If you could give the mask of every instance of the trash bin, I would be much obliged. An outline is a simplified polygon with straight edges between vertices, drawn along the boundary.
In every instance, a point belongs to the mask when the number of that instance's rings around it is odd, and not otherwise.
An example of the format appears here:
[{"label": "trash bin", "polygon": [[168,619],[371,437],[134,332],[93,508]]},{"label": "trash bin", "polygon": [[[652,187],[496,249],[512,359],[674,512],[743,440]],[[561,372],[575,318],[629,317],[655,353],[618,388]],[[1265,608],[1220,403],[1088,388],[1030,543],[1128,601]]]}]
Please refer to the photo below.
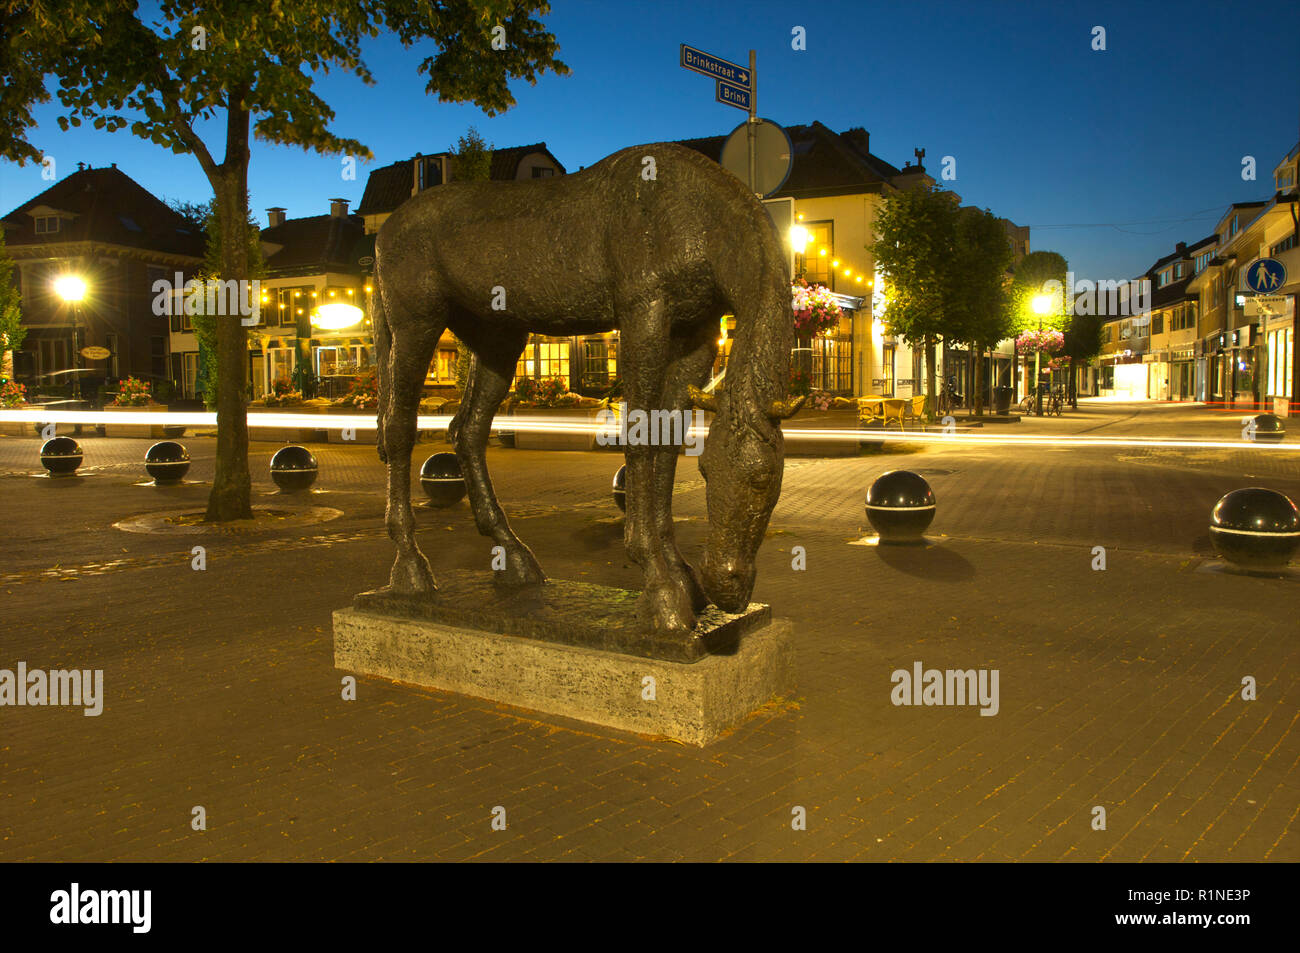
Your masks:
[{"label": "trash bin", "polygon": [[995,410],[998,415],[1009,415],[1009,413],[1013,392],[1012,388],[1008,386],[999,386],[994,389],[994,394]]}]

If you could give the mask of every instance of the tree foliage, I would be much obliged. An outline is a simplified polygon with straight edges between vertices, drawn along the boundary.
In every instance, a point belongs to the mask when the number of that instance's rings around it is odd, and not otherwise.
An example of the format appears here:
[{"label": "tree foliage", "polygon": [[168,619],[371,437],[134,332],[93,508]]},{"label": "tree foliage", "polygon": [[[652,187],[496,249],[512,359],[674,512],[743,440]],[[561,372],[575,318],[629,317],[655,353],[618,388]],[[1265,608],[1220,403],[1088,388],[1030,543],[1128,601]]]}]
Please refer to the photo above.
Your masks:
[{"label": "tree foliage", "polygon": [[[45,77],[56,77],[61,129],[87,122],[107,131],[126,130],[173,152],[195,156],[213,188],[221,228],[221,278],[247,280],[250,264],[240,224],[248,219],[247,187],[250,137],[322,153],[372,157],[364,143],[332,132],[333,109],[312,88],[317,76],[332,69],[375,83],[361,55],[361,42],[390,32],[406,47],[431,41],[434,51],[419,64],[426,92],[445,102],[473,102],[491,116],[515,104],[508,83],[515,78],[534,83],[544,71],[569,72],[555,56],[559,46],[535,15],[549,11],[547,4],[533,0],[292,0],[265,0],[159,0],[147,11],[138,10],[136,0],[13,0],[4,5],[3,91],[0,98],[0,156],[22,162],[41,159],[41,151],[30,139],[34,105],[49,100]],[[217,465],[207,515],[211,521],[251,517],[246,409],[247,353],[245,328],[235,319],[217,322],[220,377]],[[224,117],[224,157],[199,136],[196,122]]]},{"label": "tree foliage", "polygon": [[[1016,333],[1039,326],[1040,317],[1044,326],[1063,331],[1067,330],[1069,323],[1068,295],[1065,289],[1068,265],[1066,259],[1055,251],[1036,251],[1028,254],[1016,264],[1011,291],[1011,330]],[[1051,312],[1040,316],[1033,308],[1033,300],[1042,294],[1052,298]]]},{"label": "tree foliage", "polygon": [[[13,280],[14,264],[8,254],[2,228],[0,228],[0,358],[7,369],[10,358],[10,353],[21,348],[28,331],[22,326],[21,295]],[[2,370],[0,377],[7,376],[8,370]]]}]

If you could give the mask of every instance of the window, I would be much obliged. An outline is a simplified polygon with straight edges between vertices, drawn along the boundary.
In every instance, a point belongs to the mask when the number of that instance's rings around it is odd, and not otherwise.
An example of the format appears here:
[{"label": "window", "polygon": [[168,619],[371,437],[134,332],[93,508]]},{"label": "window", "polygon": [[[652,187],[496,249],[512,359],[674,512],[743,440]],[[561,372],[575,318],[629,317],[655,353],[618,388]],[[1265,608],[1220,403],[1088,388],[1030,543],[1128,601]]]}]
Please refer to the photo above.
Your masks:
[{"label": "window", "polygon": [[550,177],[554,175],[554,169],[549,167],[532,167],[532,178]]},{"label": "window", "polygon": [[291,381],[295,365],[295,350],[291,348],[267,348],[264,357],[266,368],[268,388],[273,387],[276,381],[283,379]]},{"label": "window", "polygon": [[156,379],[162,379],[167,377],[167,361],[166,338],[161,336],[151,336],[150,341],[150,373]]},{"label": "window", "polygon": [[1270,250],[1270,255],[1275,256],[1292,248],[1296,247],[1296,238],[1294,232],[1282,241],[1272,246]]},{"label": "window", "polygon": [[821,283],[834,291],[834,273],[832,263],[835,253],[833,241],[833,222],[824,222],[801,223],[810,236],[803,258],[804,267],[803,271],[805,279],[810,283]]},{"label": "window", "polygon": [[1293,368],[1293,330],[1287,327],[1268,332],[1268,356],[1269,380],[1268,393],[1273,396],[1290,398]]},{"label": "window", "polygon": [[1167,268],[1158,273],[1158,287],[1163,287],[1170,282],[1172,270]]},{"label": "window", "polygon": [[1234,215],[1231,221],[1230,227],[1229,236],[1234,236],[1238,233],[1239,227],[1239,215]]},{"label": "window", "polygon": [[44,216],[35,218],[35,230],[36,234],[48,234],[57,233],[59,230],[60,219],[56,216]]},{"label": "window", "polygon": [[1184,275],[1184,271],[1185,267],[1183,263],[1178,263],[1174,268],[1174,273],[1173,275],[1175,279],[1181,279]]},{"label": "window", "polygon": [[457,351],[448,349],[439,349],[431,363],[425,379],[437,383],[455,382],[457,359]]},{"label": "window", "polygon": [[516,377],[528,377],[542,379],[558,376],[569,382],[569,340],[532,336],[517,365]]},{"label": "window", "polygon": [[432,186],[442,184],[442,159],[438,157],[426,157],[416,160],[417,176],[417,188],[421,191]]},{"label": "window", "polygon": [[603,391],[617,375],[617,339],[612,336],[588,338],[583,341],[583,361],[580,385],[581,389]]},{"label": "window", "polygon": [[1163,333],[1164,318],[1162,313],[1152,317],[1151,322],[1151,334],[1156,335]]}]

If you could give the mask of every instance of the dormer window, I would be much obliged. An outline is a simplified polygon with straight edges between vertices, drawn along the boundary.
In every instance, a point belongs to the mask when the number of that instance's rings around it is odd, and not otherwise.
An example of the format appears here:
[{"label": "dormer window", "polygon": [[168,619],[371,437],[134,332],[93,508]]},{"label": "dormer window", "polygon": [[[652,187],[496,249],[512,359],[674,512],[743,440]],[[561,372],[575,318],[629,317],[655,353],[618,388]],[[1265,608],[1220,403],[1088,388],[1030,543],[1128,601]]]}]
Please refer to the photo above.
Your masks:
[{"label": "dormer window", "polygon": [[417,190],[422,191],[432,186],[442,184],[442,160],[438,157],[423,157],[417,160]]},{"label": "dormer window", "polygon": [[59,218],[56,216],[41,216],[35,218],[35,232],[38,234],[50,234],[59,232]]},{"label": "dormer window", "polygon": [[538,166],[532,168],[532,178],[550,177],[554,175],[554,168]]}]

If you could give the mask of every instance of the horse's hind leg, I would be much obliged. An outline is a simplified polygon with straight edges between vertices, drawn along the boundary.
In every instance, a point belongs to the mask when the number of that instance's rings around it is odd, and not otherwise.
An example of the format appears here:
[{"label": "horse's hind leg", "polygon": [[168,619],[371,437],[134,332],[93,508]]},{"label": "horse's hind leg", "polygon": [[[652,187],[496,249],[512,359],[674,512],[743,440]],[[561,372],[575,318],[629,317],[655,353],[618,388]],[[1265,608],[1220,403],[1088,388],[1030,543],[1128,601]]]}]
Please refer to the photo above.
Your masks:
[{"label": "horse's hind leg", "polygon": [[416,437],[419,402],[430,361],[443,327],[441,320],[422,323],[419,317],[405,316],[400,323],[390,320],[395,316],[390,312],[387,380],[389,384],[387,399],[381,398],[381,430],[388,469],[388,496],[386,520],[390,536],[397,545],[398,554],[390,576],[390,586],[394,591],[412,593],[433,591],[437,587],[429,564],[416,543],[414,518],[411,506],[411,453]]},{"label": "horse's hind leg", "polygon": [[478,531],[504,549],[505,569],[494,573],[494,581],[509,586],[520,586],[545,582],[545,577],[533,552],[515,536],[495,495],[487,468],[485,451],[494,416],[509,388],[527,336],[522,334],[503,334],[487,343],[479,344],[463,402],[453,422],[450,435],[464,476]]}]

